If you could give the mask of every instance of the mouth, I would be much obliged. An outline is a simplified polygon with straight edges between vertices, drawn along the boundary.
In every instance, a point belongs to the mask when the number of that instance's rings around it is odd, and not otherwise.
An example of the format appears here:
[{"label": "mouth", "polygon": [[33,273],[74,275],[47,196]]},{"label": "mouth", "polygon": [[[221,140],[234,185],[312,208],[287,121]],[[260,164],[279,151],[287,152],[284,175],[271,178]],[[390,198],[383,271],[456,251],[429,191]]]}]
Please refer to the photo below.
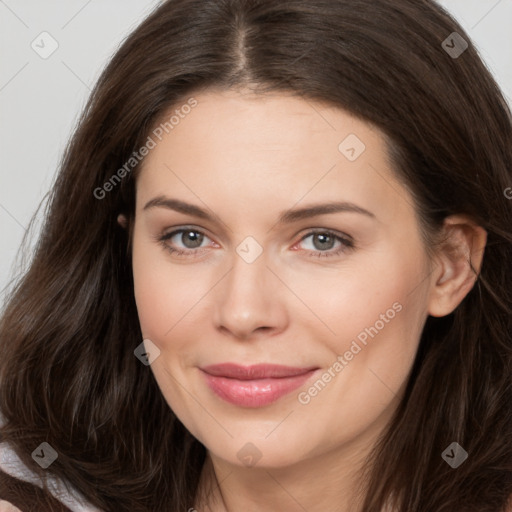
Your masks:
[{"label": "mouth", "polygon": [[290,393],[305,383],[316,371],[318,367],[302,368],[269,364],[260,364],[247,367],[231,363],[226,363],[200,368],[208,386],[217,396],[230,403],[242,407],[255,408],[267,405]]}]

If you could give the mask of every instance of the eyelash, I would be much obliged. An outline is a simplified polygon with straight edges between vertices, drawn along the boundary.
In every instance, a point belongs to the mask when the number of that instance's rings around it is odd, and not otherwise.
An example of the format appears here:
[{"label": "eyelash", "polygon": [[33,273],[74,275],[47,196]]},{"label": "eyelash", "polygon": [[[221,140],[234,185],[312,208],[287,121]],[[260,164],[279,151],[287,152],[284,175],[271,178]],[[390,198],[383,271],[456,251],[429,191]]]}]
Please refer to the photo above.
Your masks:
[{"label": "eyelash", "polygon": [[[298,243],[303,241],[311,236],[318,234],[323,234],[332,237],[336,240],[340,241],[342,245],[337,250],[321,251],[308,251],[310,256],[322,258],[339,256],[343,253],[355,250],[356,248],[354,241],[350,237],[341,235],[336,232],[326,229],[318,229],[310,231],[301,238]],[[156,237],[156,241],[160,243],[164,249],[175,256],[182,257],[194,256],[205,248],[199,248],[186,250],[176,249],[168,245],[166,242],[177,234],[187,232],[192,232],[201,234],[207,237],[205,233],[198,229],[191,227],[184,227]]]}]

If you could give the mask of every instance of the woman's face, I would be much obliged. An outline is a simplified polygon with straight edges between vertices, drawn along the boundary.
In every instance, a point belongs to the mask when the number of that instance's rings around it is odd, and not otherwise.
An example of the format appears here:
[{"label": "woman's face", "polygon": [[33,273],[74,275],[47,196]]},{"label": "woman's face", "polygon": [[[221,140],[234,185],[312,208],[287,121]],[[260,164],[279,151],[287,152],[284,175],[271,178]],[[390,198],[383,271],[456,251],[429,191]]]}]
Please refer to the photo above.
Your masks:
[{"label": "woman's face", "polygon": [[[197,102],[193,108],[177,108],[180,114],[172,124],[149,135],[154,139],[138,180],[133,246],[135,295],[142,332],[149,352],[161,351],[150,366],[166,401],[187,428],[217,458],[236,465],[285,466],[311,458],[367,446],[389,420],[404,389],[416,353],[422,328],[428,315],[432,267],[422,242],[412,198],[393,176],[379,131],[341,110],[286,94],[261,96],[213,90],[193,96]],[[226,367],[206,368],[227,363],[244,367],[255,365],[280,365],[297,370],[260,367],[253,371]]]}]

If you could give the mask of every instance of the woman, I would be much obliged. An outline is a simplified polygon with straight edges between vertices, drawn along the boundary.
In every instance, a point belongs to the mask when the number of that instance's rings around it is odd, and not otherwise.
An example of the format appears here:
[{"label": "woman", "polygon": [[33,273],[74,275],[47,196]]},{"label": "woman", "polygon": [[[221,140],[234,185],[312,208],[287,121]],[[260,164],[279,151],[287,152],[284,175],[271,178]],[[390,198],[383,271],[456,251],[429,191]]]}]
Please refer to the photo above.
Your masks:
[{"label": "woman", "polygon": [[101,76],[68,148],[51,199],[47,219],[30,269],[10,295],[1,321],[0,406],[5,421],[0,431],[5,450],[37,478],[41,486],[17,491],[4,466],[3,499],[24,511],[59,498],[70,510],[139,511],[327,510],[377,512],[512,511],[511,354],[512,205],[505,192],[512,183],[512,125],[509,107],[463,30],[443,9],[429,0],[333,0],[274,2],[267,0],[173,0],[164,3],[129,36]]}]

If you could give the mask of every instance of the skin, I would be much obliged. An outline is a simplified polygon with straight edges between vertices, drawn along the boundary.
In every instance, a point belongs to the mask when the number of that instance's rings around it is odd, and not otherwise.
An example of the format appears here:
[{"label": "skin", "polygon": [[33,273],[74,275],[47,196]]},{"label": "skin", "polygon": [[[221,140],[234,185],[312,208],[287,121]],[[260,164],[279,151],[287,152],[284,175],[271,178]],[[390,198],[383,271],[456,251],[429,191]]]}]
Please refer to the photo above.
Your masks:
[{"label": "skin", "polygon": [[[199,104],[151,150],[137,179],[136,211],[133,238],[134,290],[143,337],[152,341],[162,352],[150,366],[165,399],[186,427],[209,450],[200,488],[221,482],[207,500],[190,505],[201,511],[355,511],[361,506],[355,491],[362,462],[389,421],[403,394],[427,316],[445,316],[457,307],[476,282],[468,262],[479,272],[487,233],[463,216],[451,216],[444,225],[449,241],[429,260],[410,195],[397,181],[388,162],[382,134],[375,128],[338,108],[282,93],[262,96],[246,91],[210,90],[194,95]],[[232,361],[244,365],[266,362],[300,367],[319,366],[318,374],[299,389],[269,405],[251,410],[225,402],[208,388],[198,367]],[[305,391],[343,355],[362,331],[372,326],[397,302],[403,307],[389,320],[324,388],[306,404],[298,402],[298,392]],[[348,201],[374,213],[374,218],[352,212],[324,214],[281,225],[276,221],[283,210],[340,200]],[[143,210],[148,201],[162,195],[198,205],[214,215],[213,222],[159,206]],[[184,232],[165,242],[188,253],[184,257],[169,253],[156,238],[177,229],[192,226],[205,236],[194,245]],[[352,237],[356,248],[334,255],[342,243],[335,238],[330,245],[307,233],[317,228]],[[367,148],[352,162],[337,147],[350,134],[355,134]],[[235,250],[248,235],[255,239],[263,252],[249,264]],[[262,457],[250,467],[236,455],[250,441]],[[119,222],[126,227],[128,221],[120,215]],[[331,257],[317,257],[330,251]]]},{"label": "skin", "polygon": [[9,502],[2,500],[0,500],[0,512],[21,512],[19,508],[16,507]]}]

